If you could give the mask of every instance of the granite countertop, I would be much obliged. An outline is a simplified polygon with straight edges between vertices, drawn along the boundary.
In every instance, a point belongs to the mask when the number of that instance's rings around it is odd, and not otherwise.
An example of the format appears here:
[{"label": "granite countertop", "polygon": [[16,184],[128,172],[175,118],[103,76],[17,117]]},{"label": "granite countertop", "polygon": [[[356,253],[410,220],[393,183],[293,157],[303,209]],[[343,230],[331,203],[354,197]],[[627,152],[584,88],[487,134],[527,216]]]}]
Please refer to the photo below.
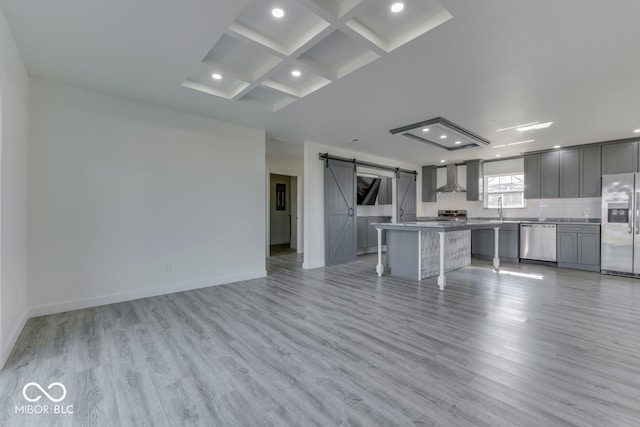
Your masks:
[{"label": "granite countertop", "polygon": [[582,225],[587,224],[600,225],[601,221],[599,218],[514,218],[506,218],[502,220],[495,218],[484,218],[473,217],[466,219],[447,220],[443,221],[430,218],[419,218],[414,222],[392,223],[371,223],[375,227],[386,229],[405,230],[412,229],[430,231],[449,231],[460,230],[489,228],[505,224],[535,223],[544,224],[580,224]]},{"label": "granite countertop", "polygon": [[[602,223],[600,218],[536,218],[504,218],[503,221],[505,223],[532,223],[555,224],[591,224],[598,225]],[[490,218],[474,217],[468,219],[473,220],[485,220],[489,219],[496,220],[496,218]]]},{"label": "granite countertop", "polygon": [[[539,218],[535,217],[525,218],[505,218],[501,221],[495,217],[469,217],[465,219],[460,219],[448,220],[448,222],[483,221],[489,221],[507,223],[528,223],[565,224],[593,224],[597,225],[601,224],[601,218]],[[418,217],[416,222],[447,222],[438,217]]]},{"label": "granite countertop", "polygon": [[497,226],[504,222],[498,219],[476,220],[456,221],[423,221],[396,223],[372,223],[373,227],[391,230],[408,230],[435,231],[450,231],[476,229],[489,228]]}]

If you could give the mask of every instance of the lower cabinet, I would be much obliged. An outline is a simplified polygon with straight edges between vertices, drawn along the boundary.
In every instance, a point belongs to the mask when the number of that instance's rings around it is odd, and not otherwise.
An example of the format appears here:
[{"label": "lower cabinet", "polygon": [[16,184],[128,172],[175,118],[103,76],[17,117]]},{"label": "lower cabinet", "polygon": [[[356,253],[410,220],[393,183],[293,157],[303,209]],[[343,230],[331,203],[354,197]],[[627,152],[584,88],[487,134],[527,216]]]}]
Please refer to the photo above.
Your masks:
[{"label": "lower cabinet", "polygon": [[558,267],[569,268],[593,271],[600,271],[600,225],[580,225],[558,224],[557,229],[557,259]]},{"label": "lower cabinet", "polygon": [[[365,253],[376,252],[378,243],[377,238],[377,229],[370,224],[375,223],[387,223],[391,221],[391,217],[368,217],[361,216],[357,218],[357,249],[359,253]],[[386,246],[386,233],[382,232],[382,244]]]},{"label": "lower cabinet", "polygon": [[[519,228],[518,224],[501,224],[499,232],[499,248],[498,253],[501,262],[519,263]],[[478,229],[471,232],[471,251],[472,257],[488,260],[492,260],[494,256],[494,229]]]},{"label": "lower cabinet", "polygon": [[367,235],[368,217],[357,217],[357,249],[363,249],[367,247]]}]

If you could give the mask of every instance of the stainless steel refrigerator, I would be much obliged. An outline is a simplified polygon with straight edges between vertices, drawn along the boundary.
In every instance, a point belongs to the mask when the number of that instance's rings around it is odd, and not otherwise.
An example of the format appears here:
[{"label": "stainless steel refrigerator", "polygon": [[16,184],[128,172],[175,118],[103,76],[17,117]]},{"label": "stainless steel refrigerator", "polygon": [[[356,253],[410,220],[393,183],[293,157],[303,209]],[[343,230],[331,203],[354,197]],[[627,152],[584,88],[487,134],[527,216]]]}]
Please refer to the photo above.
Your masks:
[{"label": "stainless steel refrigerator", "polygon": [[602,175],[602,210],[601,241],[601,269],[602,273],[632,275],[640,275],[640,173],[626,173],[622,174]]}]

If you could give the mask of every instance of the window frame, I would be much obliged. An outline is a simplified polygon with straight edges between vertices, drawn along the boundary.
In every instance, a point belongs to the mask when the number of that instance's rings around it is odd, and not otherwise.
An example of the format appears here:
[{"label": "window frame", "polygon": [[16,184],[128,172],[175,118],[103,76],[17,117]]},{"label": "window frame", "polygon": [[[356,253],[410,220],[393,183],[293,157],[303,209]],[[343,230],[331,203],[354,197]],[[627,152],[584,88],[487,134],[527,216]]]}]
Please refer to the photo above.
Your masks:
[{"label": "window frame", "polygon": [[[514,172],[512,173],[503,173],[487,175],[484,176],[483,185],[484,193],[485,195],[483,204],[485,209],[497,209],[499,206],[490,206],[489,203],[490,195],[494,195],[497,194],[501,195],[510,194],[522,194],[522,206],[507,205],[503,205],[503,209],[526,209],[526,199],[524,196],[524,172]],[[522,178],[523,186],[522,190],[516,191],[512,190],[496,192],[489,192],[489,178],[506,177],[511,177],[512,181],[514,176],[521,176]]]}]

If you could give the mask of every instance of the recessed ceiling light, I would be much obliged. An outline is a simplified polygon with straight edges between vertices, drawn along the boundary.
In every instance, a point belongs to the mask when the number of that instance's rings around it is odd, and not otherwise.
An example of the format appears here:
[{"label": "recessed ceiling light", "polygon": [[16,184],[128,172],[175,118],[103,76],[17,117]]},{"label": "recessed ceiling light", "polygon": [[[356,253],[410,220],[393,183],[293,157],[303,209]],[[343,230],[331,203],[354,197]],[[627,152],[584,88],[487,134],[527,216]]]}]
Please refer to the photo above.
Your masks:
[{"label": "recessed ceiling light", "polygon": [[547,122],[545,123],[533,124],[533,125],[517,127],[515,130],[521,132],[532,130],[535,130],[547,128],[554,122]]},{"label": "recessed ceiling light", "polygon": [[496,154],[496,157],[501,157],[501,154]]},{"label": "recessed ceiling light", "polygon": [[447,137],[447,135],[441,135],[440,138],[442,139],[446,139]]},{"label": "recessed ceiling light", "polygon": [[552,148],[556,149],[560,148],[560,145],[556,145]]},{"label": "recessed ceiling light", "polygon": [[291,75],[295,77],[299,77],[301,76],[301,72],[298,70],[293,70],[291,73]]},{"label": "recessed ceiling light", "polygon": [[222,79],[222,75],[218,73],[213,73],[211,76],[212,78],[216,80],[220,80]]},{"label": "recessed ceiling light", "polygon": [[461,143],[461,141],[457,140],[459,141],[455,141],[455,145],[460,145]]},{"label": "recessed ceiling light", "polygon": [[423,128],[422,131],[425,132],[429,132],[429,128]]},{"label": "recessed ceiling light", "polygon": [[440,160],[441,163],[445,163],[446,160]]},{"label": "recessed ceiling light", "polygon": [[391,5],[390,9],[393,13],[397,13],[401,12],[404,8],[405,7],[404,3],[400,2],[396,2]]},{"label": "recessed ceiling light", "polygon": [[283,9],[279,8],[274,8],[271,13],[272,13],[273,16],[277,18],[281,18],[284,17],[285,13]]},{"label": "recessed ceiling light", "polygon": [[640,129],[636,129],[635,128],[634,133],[640,133]]}]

